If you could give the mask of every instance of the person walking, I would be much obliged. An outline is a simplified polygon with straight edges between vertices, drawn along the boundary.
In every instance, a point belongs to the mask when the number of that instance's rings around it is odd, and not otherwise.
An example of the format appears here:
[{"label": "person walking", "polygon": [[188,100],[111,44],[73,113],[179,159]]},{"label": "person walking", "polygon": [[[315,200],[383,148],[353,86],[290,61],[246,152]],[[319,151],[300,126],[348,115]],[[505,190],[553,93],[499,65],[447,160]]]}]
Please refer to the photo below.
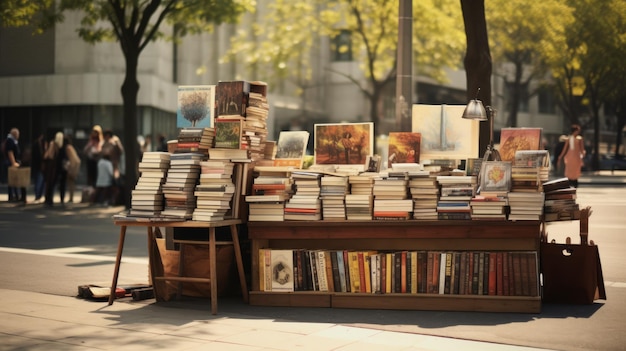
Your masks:
[{"label": "person walking", "polygon": [[577,124],[573,124],[571,130],[571,134],[568,136],[563,148],[558,158],[558,165],[560,165],[563,161],[565,165],[565,170],[564,174],[568,179],[571,186],[578,187],[578,180],[580,176],[584,158],[586,154],[583,137],[580,135],[581,131],[581,127]]},{"label": "person walking", "polygon": [[[19,140],[20,133],[18,128],[12,128],[5,141],[4,140],[3,151],[7,170],[13,167],[17,168],[20,167],[21,151],[18,140]],[[24,187],[19,188],[12,186],[8,186],[8,198],[9,202],[26,202],[26,188]]]},{"label": "person walking", "polygon": [[92,129],[89,139],[87,143],[83,149],[83,153],[86,159],[87,181],[87,185],[91,187],[95,188],[95,185],[97,177],[97,167],[98,161],[100,156],[103,143],[103,136],[102,129],[99,125],[95,125]]},{"label": "person walking", "polygon": [[67,189],[69,193],[69,203],[74,203],[74,195],[76,187],[76,180],[80,171],[81,161],[76,150],[73,145],[71,138],[68,136],[64,138],[64,146],[67,159],[63,164],[65,169],[67,172]]}]

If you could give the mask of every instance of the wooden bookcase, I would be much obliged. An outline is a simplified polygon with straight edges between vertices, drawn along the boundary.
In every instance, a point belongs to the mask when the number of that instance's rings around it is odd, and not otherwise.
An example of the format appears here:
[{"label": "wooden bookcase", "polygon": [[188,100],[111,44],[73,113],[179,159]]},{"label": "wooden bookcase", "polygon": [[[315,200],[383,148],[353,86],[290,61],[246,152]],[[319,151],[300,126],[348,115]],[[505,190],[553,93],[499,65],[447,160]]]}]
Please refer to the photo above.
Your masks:
[{"label": "wooden bookcase", "polygon": [[316,291],[274,292],[259,291],[259,276],[258,253],[260,248],[283,249],[305,248],[309,249],[394,250],[505,251],[535,251],[539,257],[541,230],[541,221],[469,221],[455,220],[419,221],[296,221],[274,222],[248,222],[248,231],[252,253],[252,284],[249,300],[251,305],[270,306],[354,308],[373,309],[509,312],[539,313],[541,309],[541,296],[450,295],[428,294],[383,294],[322,292]]}]

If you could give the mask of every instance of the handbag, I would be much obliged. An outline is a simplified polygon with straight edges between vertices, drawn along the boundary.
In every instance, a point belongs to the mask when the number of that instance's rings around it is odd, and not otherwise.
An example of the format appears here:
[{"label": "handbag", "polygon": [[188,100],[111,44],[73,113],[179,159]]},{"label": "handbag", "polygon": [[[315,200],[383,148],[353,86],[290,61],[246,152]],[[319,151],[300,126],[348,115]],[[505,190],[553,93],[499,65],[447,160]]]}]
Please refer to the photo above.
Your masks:
[{"label": "handbag", "polygon": [[546,243],[541,243],[541,271],[543,275],[543,295],[542,299],[544,302],[578,304],[591,304],[597,299],[606,299],[606,295],[598,246],[594,245]]},{"label": "handbag", "polygon": [[606,294],[598,246],[593,244],[589,245],[587,241],[588,233],[588,218],[591,213],[590,208],[581,209],[580,222],[580,232],[581,244],[575,244],[567,243],[563,244],[543,241],[540,246],[540,267],[543,278],[543,285],[542,298],[543,302],[578,304],[591,304],[598,299],[606,299]]}]

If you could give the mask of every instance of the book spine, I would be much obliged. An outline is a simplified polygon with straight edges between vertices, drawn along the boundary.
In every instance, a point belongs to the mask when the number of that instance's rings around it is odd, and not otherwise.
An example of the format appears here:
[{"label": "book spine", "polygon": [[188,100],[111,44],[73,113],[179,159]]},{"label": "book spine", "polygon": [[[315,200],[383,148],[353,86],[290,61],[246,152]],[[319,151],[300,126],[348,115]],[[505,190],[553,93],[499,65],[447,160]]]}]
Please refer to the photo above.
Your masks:
[{"label": "book spine", "polygon": [[444,286],[444,294],[450,294],[451,292],[452,276],[452,258],[453,254],[451,252],[447,252],[445,256]]},{"label": "book spine", "polygon": [[493,252],[492,251],[489,255],[489,271],[488,278],[488,295],[496,295],[497,287],[497,262],[497,253]]}]

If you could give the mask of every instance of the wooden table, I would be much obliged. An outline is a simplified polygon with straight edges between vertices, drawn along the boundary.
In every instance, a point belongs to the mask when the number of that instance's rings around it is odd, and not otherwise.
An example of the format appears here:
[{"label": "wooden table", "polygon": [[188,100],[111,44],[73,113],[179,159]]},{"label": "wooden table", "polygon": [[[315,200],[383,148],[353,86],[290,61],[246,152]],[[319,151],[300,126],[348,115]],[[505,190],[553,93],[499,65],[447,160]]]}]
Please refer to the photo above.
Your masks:
[{"label": "wooden table", "polygon": [[[146,218],[123,218],[114,220],[114,224],[120,226],[120,234],[110,295],[108,301],[109,305],[113,304],[116,291],[127,226],[147,227],[149,258],[149,265],[152,287],[156,288],[155,280],[172,280],[182,282],[203,282],[210,283],[211,305],[212,314],[217,314],[217,257],[216,246],[221,245],[233,245],[238,273],[244,302],[248,303],[248,293],[238,235],[237,226],[243,222],[238,219],[234,219],[210,222],[192,221],[174,221]],[[155,235],[154,228],[158,227],[171,228],[208,228],[208,241],[190,241],[180,240],[179,242],[185,244],[206,245],[209,247],[210,275],[209,279],[189,277],[163,277],[156,274],[154,261],[155,239]],[[216,242],[215,229],[221,227],[230,227],[232,242]]]}]

